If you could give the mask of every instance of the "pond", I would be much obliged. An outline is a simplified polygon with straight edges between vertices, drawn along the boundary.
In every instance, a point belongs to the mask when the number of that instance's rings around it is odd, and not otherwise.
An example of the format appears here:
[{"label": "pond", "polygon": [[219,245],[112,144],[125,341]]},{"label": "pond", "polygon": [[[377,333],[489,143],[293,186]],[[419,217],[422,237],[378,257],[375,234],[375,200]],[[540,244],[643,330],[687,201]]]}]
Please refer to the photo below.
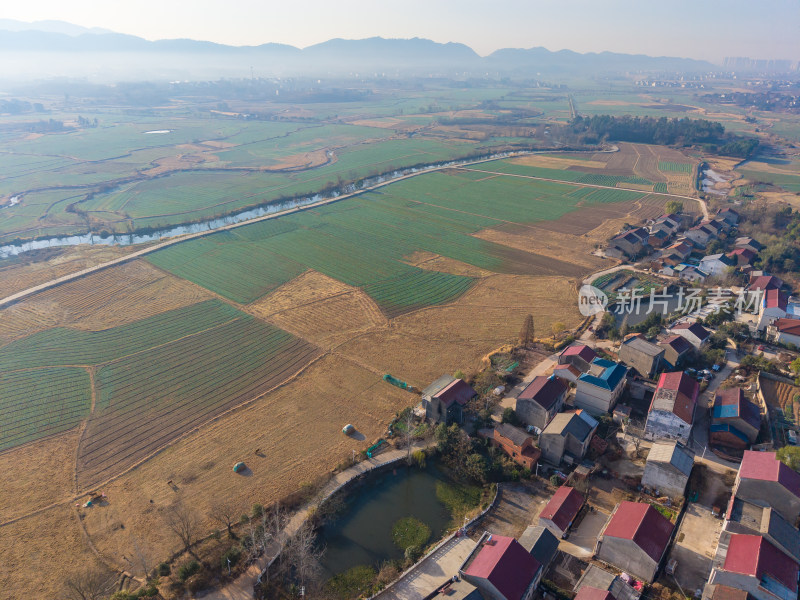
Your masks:
[{"label": "pond", "polygon": [[392,527],[400,519],[412,516],[426,524],[431,530],[430,543],[440,539],[451,523],[452,515],[446,505],[437,498],[437,485],[452,483],[447,474],[433,464],[424,469],[402,466],[374,475],[367,475],[348,496],[344,510],[319,530],[319,540],[325,547],[322,563],[325,577],[329,578],[359,565],[369,565],[379,568],[381,563],[388,560],[403,560],[405,551],[397,547],[392,540]]}]

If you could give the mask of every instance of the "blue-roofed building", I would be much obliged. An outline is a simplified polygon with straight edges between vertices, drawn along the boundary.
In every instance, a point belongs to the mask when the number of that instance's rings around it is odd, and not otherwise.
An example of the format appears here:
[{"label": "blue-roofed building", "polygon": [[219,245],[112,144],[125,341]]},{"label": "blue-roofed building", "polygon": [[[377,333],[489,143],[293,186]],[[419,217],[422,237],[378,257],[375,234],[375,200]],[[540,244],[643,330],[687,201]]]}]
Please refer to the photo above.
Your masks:
[{"label": "blue-roofed building", "polygon": [[584,409],[591,414],[597,416],[610,412],[624,389],[628,368],[615,362],[601,358],[597,358],[592,361],[588,372],[581,375],[576,384],[575,406]]},{"label": "blue-roofed building", "polygon": [[747,449],[750,443],[746,435],[730,424],[718,424],[711,424],[709,437],[712,444],[732,448],[743,449]]},{"label": "blue-roofed building", "polygon": [[759,407],[745,397],[743,390],[739,388],[731,388],[718,391],[712,410],[712,418],[711,439],[712,443],[739,449],[746,448],[756,440],[761,426],[761,416]]}]

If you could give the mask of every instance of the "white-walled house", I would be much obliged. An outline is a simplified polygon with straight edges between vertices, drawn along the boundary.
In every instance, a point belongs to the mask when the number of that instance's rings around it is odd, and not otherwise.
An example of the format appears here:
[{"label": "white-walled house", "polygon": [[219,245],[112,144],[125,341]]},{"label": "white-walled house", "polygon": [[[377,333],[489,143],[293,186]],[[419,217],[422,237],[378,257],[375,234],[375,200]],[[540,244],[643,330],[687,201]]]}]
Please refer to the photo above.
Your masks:
[{"label": "white-walled house", "polygon": [[574,403],[576,407],[584,409],[593,416],[597,416],[608,413],[615,405],[624,388],[628,369],[622,365],[603,358],[596,358],[592,362],[588,371],[579,377],[576,386],[576,393]]},{"label": "white-walled house", "polygon": [[670,372],[661,375],[649,409],[645,429],[645,438],[652,440],[677,440],[683,443],[688,444],[693,423],[699,388],[697,381],[682,372]]}]

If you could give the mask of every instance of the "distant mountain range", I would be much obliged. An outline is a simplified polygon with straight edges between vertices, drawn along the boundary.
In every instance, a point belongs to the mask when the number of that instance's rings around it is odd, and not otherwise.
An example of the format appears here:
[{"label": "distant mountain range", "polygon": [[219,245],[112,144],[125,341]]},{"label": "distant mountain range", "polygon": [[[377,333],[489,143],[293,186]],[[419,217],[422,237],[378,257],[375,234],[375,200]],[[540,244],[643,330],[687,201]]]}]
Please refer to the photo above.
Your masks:
[{"label": "distant mountain range", "polygon": [[[552,52],[544,48],[501,49],[483,58],[469,47],[459,43],[439,43],[424,39],[386,39],[378,37],[356,40],[334,39],[302,49],[287,45],[270,43],[257,46],[233,46],[189,39],[149,41],[139,37],[97,29],[88,29],[60,21],[40,21],[31,24],[0,18],[0,51],[16,55],[49,53],[58,55],[67,68],[66,55],[74,57],[92,55],[95,70],[102,55],[138,55],[134,62],[139,66],[149,62],[166,73],[167,63],[186,64],[185,60],[194,57],[218,68],[225,63],[241,72],[244,64],[258,68],[261,75],[298,73],[325,74],[383,73],[388,76],[418,74],[481,76],[488,73],[531,77],[560,74],[599,74],[666,71],[701,72],[719,68],[709,62],[685,58],[655,57],[607,52],[582,54],[566,50]],[[154,61],[154,55],[164,56],[164,61]]]}]

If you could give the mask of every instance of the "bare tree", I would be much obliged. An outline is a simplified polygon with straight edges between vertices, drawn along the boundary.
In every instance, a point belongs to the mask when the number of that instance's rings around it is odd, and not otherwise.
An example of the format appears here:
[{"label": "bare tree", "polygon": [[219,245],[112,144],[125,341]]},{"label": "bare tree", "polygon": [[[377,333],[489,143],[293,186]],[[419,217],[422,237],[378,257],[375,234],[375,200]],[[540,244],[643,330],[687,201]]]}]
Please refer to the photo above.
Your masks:
[{"label": "bare tree", "polygon": [[65,597],[69,600],[103,600],[114,591],[116,576],[112,573],[98,567],[91,567],[79,573],[67,577],[64,584],[64,591]]},{"label": "bare tree", "polygon": [[305,586],[318,580],[321,569],[320,560],[325,550],[316,544],[316,538],[313,528],[309,523],[305,523],[287,542],[281,558],[286,562],[287,570],[301,586]]},{"label": "bare tree", "polygon": [[229,537],[235,538],[235,535],[232,529],[232,526],[236,519],[236,511],[231,502],[221,501],[213,506],[209,514],[210,517],[215,521],[226,527]]},{"label": "bare tree", "polygon": [[[286,514],[280,504],[276,503],[271,510],[265,513],[262,518],[264,523],[262,542],[265,552],[273,556],[279,552],[282,548],[285,536],[284,530],[287,520]],[[268,565],[263,575],[264,582],[269,579]],[[280,567],[280,560],[278,562]]]},{"label": "bare tree", "polygon": [[136,537],[132,535],[131,537],[133,549],[133,556],[136,563],[133,563],[143,571],[146,582],[149,582],[152,568],[150,551],[140,543]]},{"label": "bare tree", "polygon": [[180,540],[183,545],[185,550],[191,553],[191,546],[196,535],[199,524],[196,514],[180,500],[165,509],[163,516],[166,525]]}]

